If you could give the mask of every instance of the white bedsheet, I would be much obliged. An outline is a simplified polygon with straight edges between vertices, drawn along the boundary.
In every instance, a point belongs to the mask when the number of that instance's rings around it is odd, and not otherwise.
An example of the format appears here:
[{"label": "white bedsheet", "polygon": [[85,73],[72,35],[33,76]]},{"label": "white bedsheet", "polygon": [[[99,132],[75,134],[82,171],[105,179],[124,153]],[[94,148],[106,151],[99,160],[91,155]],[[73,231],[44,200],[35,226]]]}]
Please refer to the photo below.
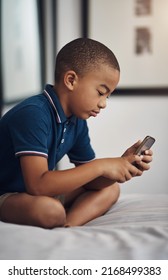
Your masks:
[{"label": "white bedsheet", "polygon": [[56,228],[51,230],[43,229],[36,227],[16,225],[0,222],[0,259],[12,259],[16,260],[23,259],[53,259],[57,260],[86,259],[107,259],[125,259],[123,260],[132,259],[168,259],[168,195],[121,195],[119,201],[103,216],[92,221],[81,227],[65,228]]}]

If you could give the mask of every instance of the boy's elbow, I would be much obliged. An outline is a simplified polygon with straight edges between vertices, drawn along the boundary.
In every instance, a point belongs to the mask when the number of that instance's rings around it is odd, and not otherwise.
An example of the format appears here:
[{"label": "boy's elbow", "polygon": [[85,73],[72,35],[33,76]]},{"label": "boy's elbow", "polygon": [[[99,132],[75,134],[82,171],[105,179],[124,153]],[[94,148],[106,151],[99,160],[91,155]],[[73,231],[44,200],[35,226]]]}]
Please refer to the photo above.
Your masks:
[{"label": "boy's elbow", "polygon": [[46,195],[46,184],[44,179],[44,175],[46,172],[45,173],[39,176],[32,178],[34,177],[27,179],[29,180],[25,181],[26,189],[27,193],[31,195],[36,196]]},{"label": "boy's elbow", "polygon": [[43,182],[40,180],[37,182],[30,182],[26,184],[26,190],[28,194],[35,196],[45,195],[43,186]]},{"label": "boy's elbow", "polygon": [[34,196],[38,196],[43,195],[42,191],[41,191],[40,187],[36,186],[26,186],[26,189],[27,193]]}]

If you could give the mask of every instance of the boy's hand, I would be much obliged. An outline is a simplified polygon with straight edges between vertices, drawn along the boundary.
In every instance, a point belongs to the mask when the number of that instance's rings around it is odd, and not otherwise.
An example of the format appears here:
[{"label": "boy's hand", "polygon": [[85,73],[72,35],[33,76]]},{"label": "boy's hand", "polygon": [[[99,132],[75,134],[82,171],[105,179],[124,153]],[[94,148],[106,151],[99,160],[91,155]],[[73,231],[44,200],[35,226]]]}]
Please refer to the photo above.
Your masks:
[{"label": "boy's hand", "polygon": [[134,154],[135,154],[135,153],[137,149],[141,143],[143,141],[140,140],[138,141],[126,150],[122,156],[123,157],[128,156]]},{"label": "boy's hand", "polygon": [[[153,153],[152,150],[146,150],[144,155],[140,157],[142,157],[142,158],[140,162],[136,164],[137,167],[143,171],[148,170],[150,167],[149,163],[152,161],[152,157]],[[128,148],[122,156],[123,157],[128,156],[132,154],[136,154],[135,153],[141,142],[140,140],[134,144],[129,148]]]},{"label": "boy's hand", "polygon": [[137,165],[137,169],[138,168],[143,171],[149,170],[150,169],[150,165],[148,164],[152,161],[152,157],[153,153],[152,150],[146,150],[144,155],[142,157],[141,163],[140,161]]},{"label": "boy's hand", "polygon": [[140,163],[141,165],[141,156],[135,155],[132,154],[132,155],[120,157],[118,158],[111,158],[101,159],[101,166],[103,170],[103,172],[102,176],[103,176],[113,181],[119,182],[120,183],[124,183],[124,182],[129,180],[133,177],[142,175],[142,173],[144,172],[132,164],[135,163],[139,165]]}]

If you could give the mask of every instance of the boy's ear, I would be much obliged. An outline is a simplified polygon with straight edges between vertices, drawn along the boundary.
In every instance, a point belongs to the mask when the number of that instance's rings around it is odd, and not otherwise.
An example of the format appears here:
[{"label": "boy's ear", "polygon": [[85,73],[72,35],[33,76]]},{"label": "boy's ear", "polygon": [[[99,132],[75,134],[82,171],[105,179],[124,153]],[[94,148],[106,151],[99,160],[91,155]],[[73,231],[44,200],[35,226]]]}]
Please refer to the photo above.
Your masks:
[{"label": "boy's ear", "polygon": [[64,76],[64,82],[66,86],[69,90],[73,90],[76,83],[78,79],[78,77],[75,71],[70,70],[66,72]]}]

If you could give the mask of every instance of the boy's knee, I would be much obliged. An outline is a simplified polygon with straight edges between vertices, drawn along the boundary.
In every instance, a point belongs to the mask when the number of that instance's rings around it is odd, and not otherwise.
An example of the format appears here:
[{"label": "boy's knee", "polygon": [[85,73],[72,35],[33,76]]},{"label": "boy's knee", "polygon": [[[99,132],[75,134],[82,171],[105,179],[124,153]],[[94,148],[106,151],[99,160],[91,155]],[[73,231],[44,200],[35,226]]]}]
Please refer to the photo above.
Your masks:
[{"label": "boy's knee", "polygon": [[120,195],[120,187],[118,183],[116,183],[112,186],[112,190],[115,194],[115,198],[116,200],[115,203],[117,201]]},{"label": "boy's knee", "polygon": [[60,201],[57,200],[49,197],[44,196],[46,197],[36,197],[36,202],[33,208],[34,214],[33,214],[36,220],[37,220],[38,226],[45,228],[51,229],[51,228],[64,226],[66,219],[66,213],[64,208]]},{"label": "boy's knee", "polygon": [[108,197],[111,201],[111,205],[115,204],[118,200],[120,195],[120,187],[118,183],[114,183],[116,184],[111,185],[108,190],[109,192],[107,195]]}]

